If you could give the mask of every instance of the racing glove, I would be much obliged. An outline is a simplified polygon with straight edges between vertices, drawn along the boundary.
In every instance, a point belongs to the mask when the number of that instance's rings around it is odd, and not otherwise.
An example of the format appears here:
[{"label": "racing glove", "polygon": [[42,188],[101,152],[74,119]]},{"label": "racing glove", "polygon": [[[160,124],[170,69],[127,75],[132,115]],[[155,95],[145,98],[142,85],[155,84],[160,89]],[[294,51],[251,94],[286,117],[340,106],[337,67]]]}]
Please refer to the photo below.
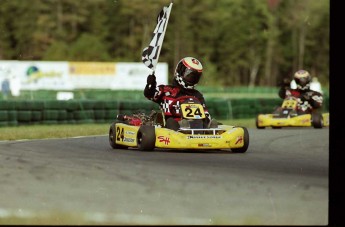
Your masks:
[{"label": "racing glove", "polygon": [[302,96],[302,100],[306,101],[310,101],[311,96],[310,98],[309,94],[303,94]]},{"label": "racing glove", "polygon": [[152,86],[156,86],[156,78],[153,72],[152,74],[148,75],[147,80],[147,84],[151,85]]},{"label": "racing glove", "polygon": [[151,101],[154,96],[156,89],[157,81],[156,83],[156,78],[153,72],[152,74],[148,75],[147,79],[147,83],[144,90],[144,96],[149,99],[150,99]]},{"label": "racing glove", "polygon": [[287,96],[287,91],[289,91],[290,87],[290,81],[291,83],[290,79],[286,78],[284,78],[279,84],[280,88],[278,92],[279,97],[283,99]]},{"label": "racing glove", "polygon": [[308,91],[301,94],[302,97],[300,98],[305,101],[309,101],[308,102],[312,101],[312,96],[313,98],[314,93],[310,91]]},{"label": "racing glove", "polygon": [[284,78],[282,82],[280,84],[281,87],[290,87],[290,83],[291,83],[290,79],[286,78]]},{"label": "racing glove", "polygon": [[205,111],[205,115],[208,120],[211,120],[211,116],[208,111]]}]

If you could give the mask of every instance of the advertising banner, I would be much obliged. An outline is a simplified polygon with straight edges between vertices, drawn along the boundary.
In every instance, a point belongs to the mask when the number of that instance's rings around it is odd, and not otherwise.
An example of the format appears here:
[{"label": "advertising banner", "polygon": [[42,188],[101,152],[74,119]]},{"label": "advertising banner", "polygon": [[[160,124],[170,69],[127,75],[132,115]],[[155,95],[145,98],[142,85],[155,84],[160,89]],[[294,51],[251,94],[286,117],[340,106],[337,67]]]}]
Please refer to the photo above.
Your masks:
[{"label": "advertising banner", "polygon": [[72,83],[69,79],[68,70],[68,64],[65,62],[51,62],[29,61],[0,61],[0,70],[6,73],[0,73],[1,78],[7,77],[10,81],[19,80],[20,88],[24,90],[50,89],[54,90],[65,89],[73,89],[74,87]]},{"label": "advertising banner", "polygon": [[[35,90],[39,89],[56,90],[91,89],[125,89],[140,90],[145,88],[147,76],[152,72],[141,63],[122,63],[100,62],[75,62],[53,61],[0,61],[0,80],[8,79],[12,82],[17,84],[23,90]],[[168,67],[167,63],[158,63],[156,70],[157,84],[168,84]]]}]

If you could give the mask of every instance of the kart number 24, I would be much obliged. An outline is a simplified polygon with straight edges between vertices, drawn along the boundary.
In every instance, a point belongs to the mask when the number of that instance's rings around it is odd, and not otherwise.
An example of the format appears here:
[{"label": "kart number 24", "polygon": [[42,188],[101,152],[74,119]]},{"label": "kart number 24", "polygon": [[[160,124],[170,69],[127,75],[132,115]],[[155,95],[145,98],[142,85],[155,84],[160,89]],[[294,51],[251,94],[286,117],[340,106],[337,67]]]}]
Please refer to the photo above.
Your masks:
[{"label": "kart number 24", "polygon": [[116,140],[119,141],[123,141],[124,139],[124,128],[118,127],[116,129]]}]

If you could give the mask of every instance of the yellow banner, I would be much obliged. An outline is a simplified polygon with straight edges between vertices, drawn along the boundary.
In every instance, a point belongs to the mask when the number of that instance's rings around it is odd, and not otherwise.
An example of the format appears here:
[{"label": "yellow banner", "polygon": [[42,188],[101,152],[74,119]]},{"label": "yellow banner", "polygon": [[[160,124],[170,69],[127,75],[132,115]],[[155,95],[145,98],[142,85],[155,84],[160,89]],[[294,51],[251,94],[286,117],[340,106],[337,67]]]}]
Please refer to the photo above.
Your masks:
[{"label": "yellow banner", "polygon": [[69,62],[69,71],[70,75],[114,75],[115,73],[115,63],[111,63],[91,62]]}]

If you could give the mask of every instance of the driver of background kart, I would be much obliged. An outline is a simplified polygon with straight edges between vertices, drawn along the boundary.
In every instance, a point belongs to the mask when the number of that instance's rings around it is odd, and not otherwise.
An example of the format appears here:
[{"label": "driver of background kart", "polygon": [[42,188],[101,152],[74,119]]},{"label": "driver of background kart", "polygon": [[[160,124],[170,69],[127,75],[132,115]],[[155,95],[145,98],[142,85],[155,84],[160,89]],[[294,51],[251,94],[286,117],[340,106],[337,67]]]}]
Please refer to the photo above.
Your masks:
[{"label": "driver of background kart", "polygon": [[179,102],[175,102],[179,97],[186,96],[192,96],[197,98],[201,103],[204,108],[206,118],[204,122],[204,128],[213,127],[217,127],[217,123],[213,118],[211,122],[211,117],[207,109],[203,95],[197,90],[195,88],[202,76],[203,67],[200,61],[195,58],[191,57],[183,57],[178,63],[175,69],[172,85],[161,85],[157,86],[156,78],[154,74],[149,75],[147,78],[147,83],[144,90],[144,96],[148,99],[159,104],[164,114],[166,123],[166,127],[175,130],[177,130],[186,123],[182,120],[178,110],[180,107],[175,103],[183,103],[184,100],[179,100]]},{"label": "driver of background kart", "polygon": [[292,89],[290,86],[291,81],[287,78],[284,79],[281,85],[279,92],[279,97],[283,99],[290,96],[296,97],[298,102],[297,107],[297,115],[304,114],[310,114],[314,111],[321,108],[323,103],[323,98],[322,94],[316,91],[310,90],[311,76],[308,71],[304,70],[299,70],[294,74],[293,79],[295,80],[297,87],[296,89]]}]

